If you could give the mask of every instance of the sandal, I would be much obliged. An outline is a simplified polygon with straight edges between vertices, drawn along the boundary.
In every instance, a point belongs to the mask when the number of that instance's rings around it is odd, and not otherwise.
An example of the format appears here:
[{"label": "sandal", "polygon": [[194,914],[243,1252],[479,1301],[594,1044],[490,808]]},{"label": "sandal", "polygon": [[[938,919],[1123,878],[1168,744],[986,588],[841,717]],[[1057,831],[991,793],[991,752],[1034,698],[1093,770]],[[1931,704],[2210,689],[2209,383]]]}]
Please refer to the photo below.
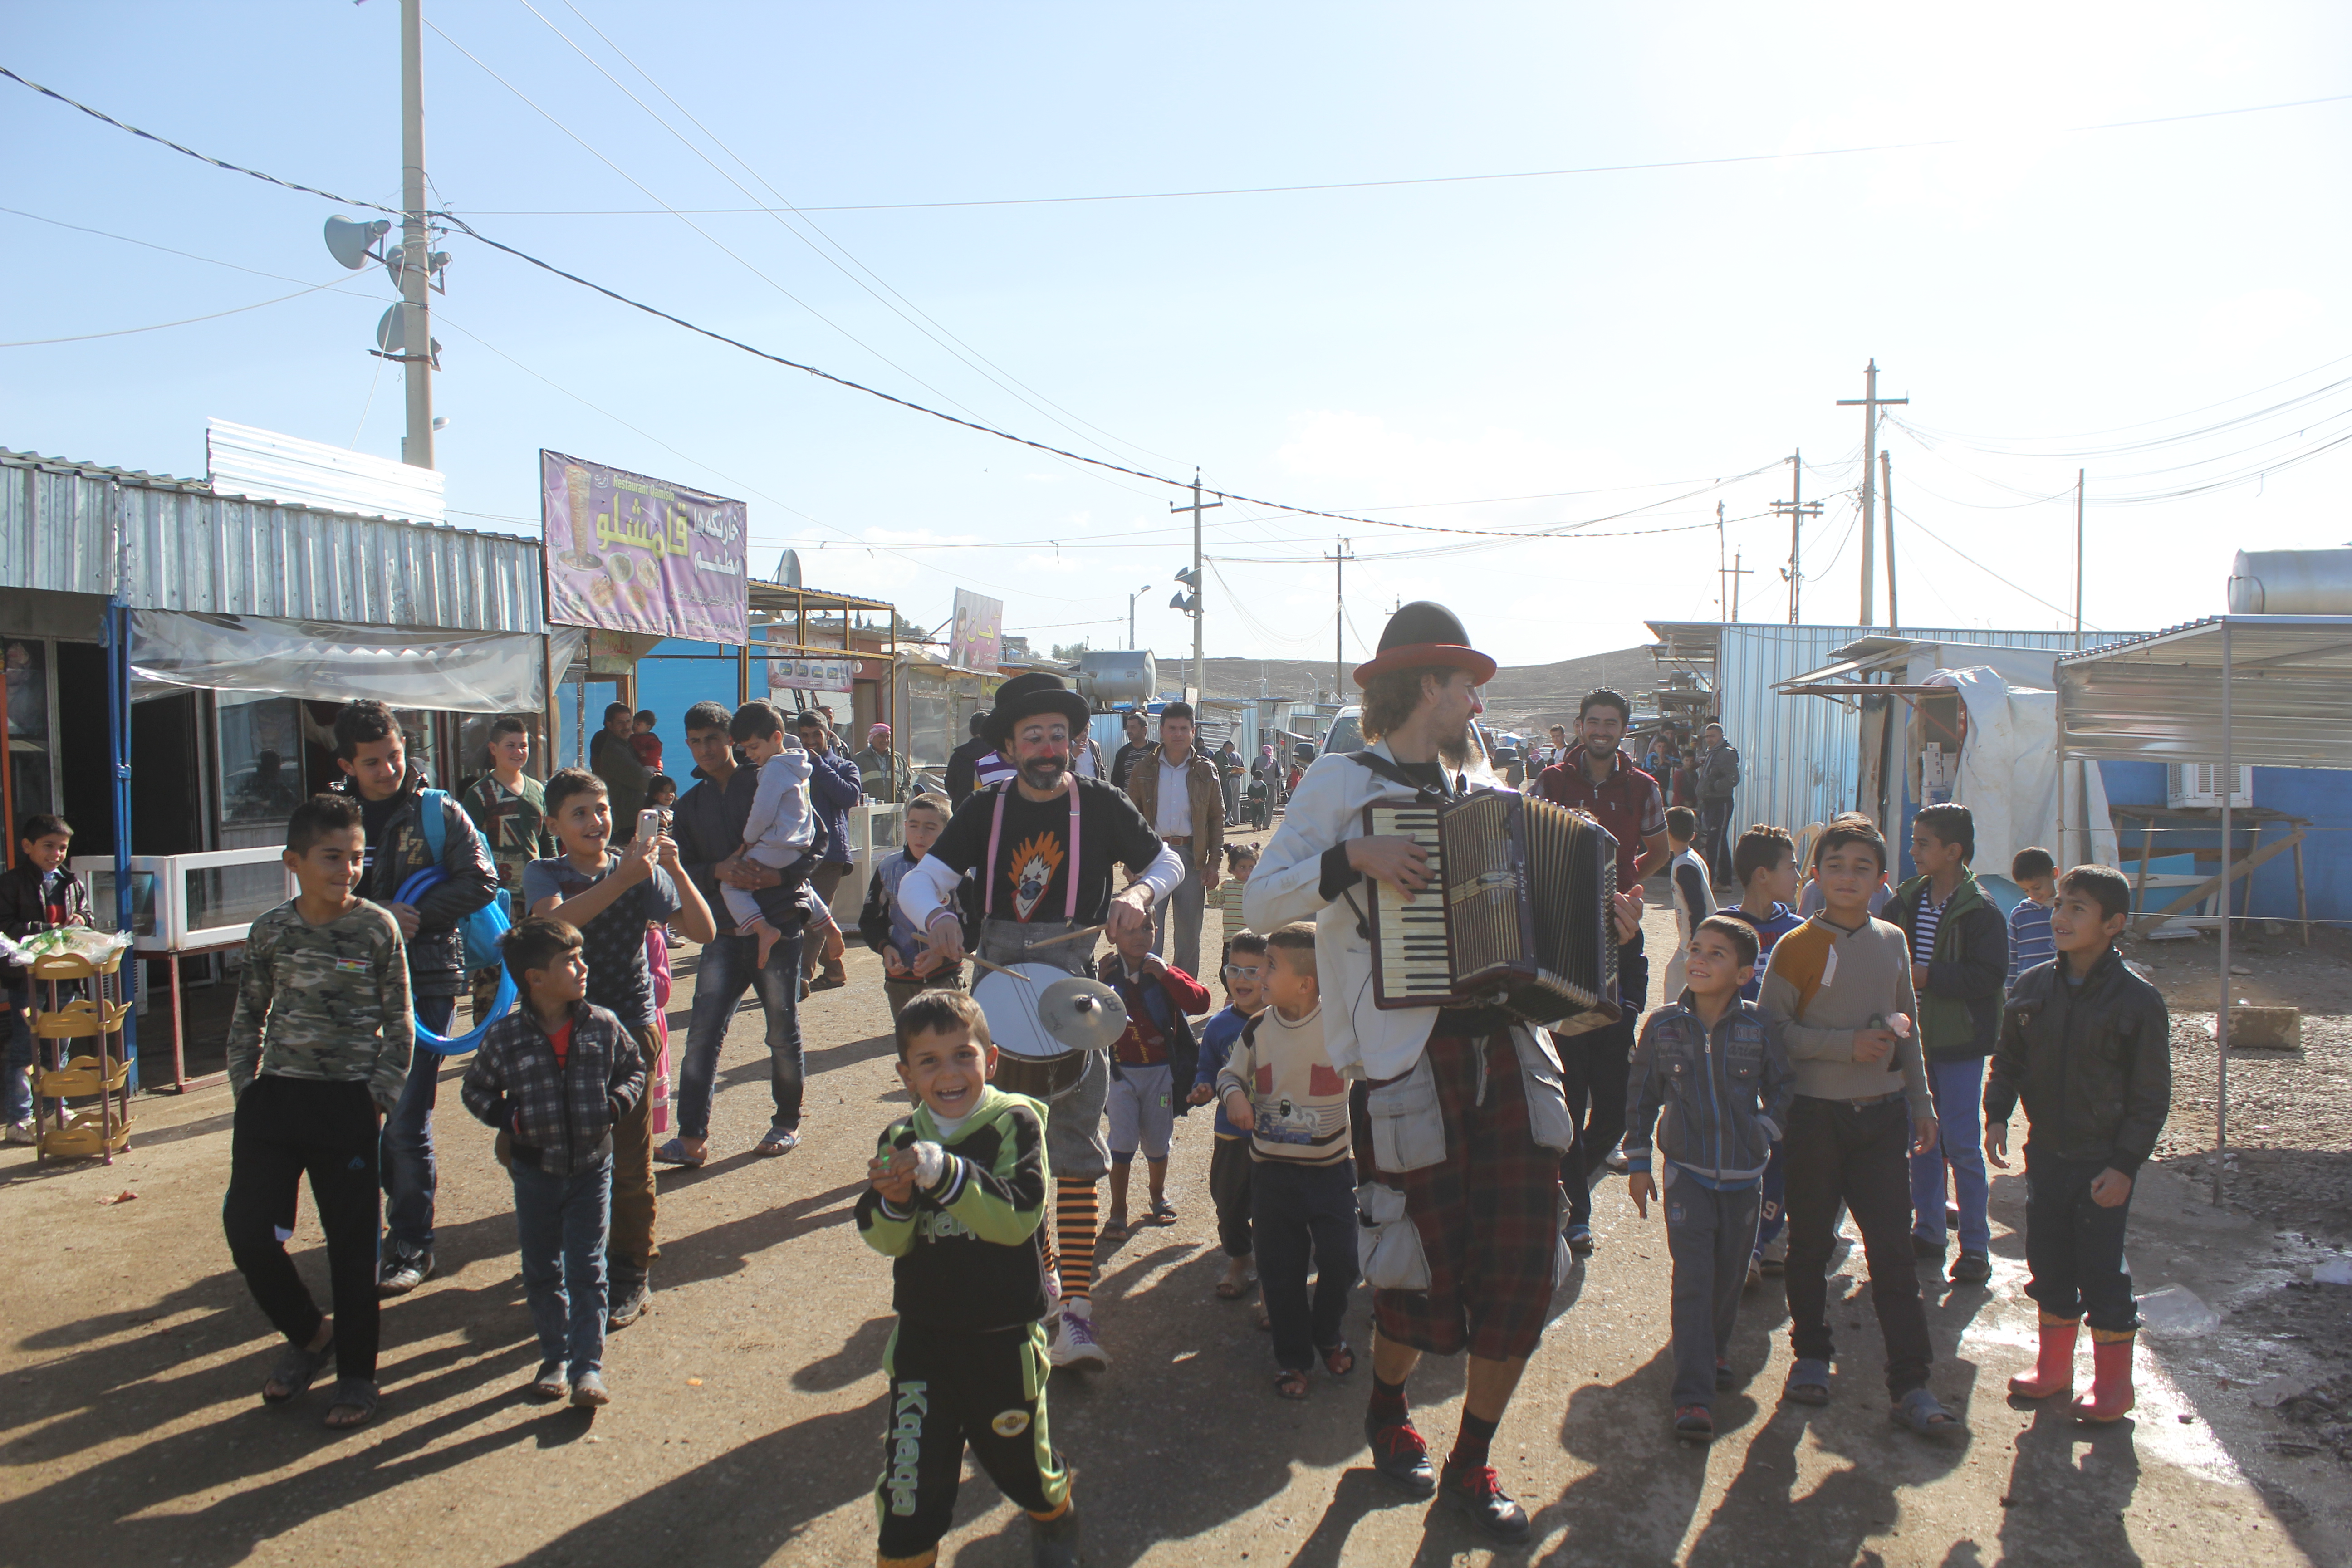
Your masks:
[{"label": "sandal", "polygon": [[[299,1345],[287,1344],[264,1386],[262,1396],[267,1404],[284,1404],[297,1398],[307,1390],[316,1377],[336,1356],[331,1335],[326,1345],[315,1353]],[[272,1394],[271,1385],[283,1389],[283,1393]]]},{"label": "sandal", "polygon": [[1270,1331],[1272,1326],[1269,1311],[1264,1301],[1260,1300],[1255,1307],[1253,1315],[1254,1327],[1263,1331]]},{"label": "sandal", "polygon": [[1150,1211],[1153,1223],[1163,1226],[1174,1224],[1177,1218],[1177,1212],[1171,1204],[1164,1198],[1151,1200]]},{"label": "sandal", "polygon": [[1124,1214],[1115,1214],[1104,1220],[1098,1227],[1098,1237],[1100,1240],[1115,1242],[1126,1239],[1128,1233],[1128,1223]]},{"label": "sandal", "polygon": [[1824,1359],[1801,1358],[1795,1363],[1784,1387],[1784,1397],[1797,1403],[1813,1405],[1825,1405],[1830,1403],[1829,1363]]},{"label": "sandal", "polygon": [[1955,1435],[1963,1429],[1958,1419],[1942,1406],[1930,1391],[1923,1386],[1907,1391],[1890,1411],[1891,1418],[1914,1432],[1926,1436],[1942,1438]]},{"label": "sandal", "polygon": [[707,1143],[703,1154],[693,1154],[687,1150],[682,1138],[673,1137],[655,1149],[652,1157],[656,1163],[697,1169],[706,1163],[709,1156]]},{"label": "sandal", "polygon": [[1240,1299],[1248,1293],[1249,1287],[1246,1281],[1229,1279],[1221,1279],[1214,1287],[1214,1293],[1219,1300],[1233,1300]]},{"label": "sandal", "polygon": [[[372,1380],[347,1378],[337,1383],[324,1422],[332,1430],[351,1430],[364,1426],[376,1415],[380,1404],[380,1390]],[[344,1410],[358,1411],[356,1418],[337,1421],[336,1413]]]},{"label": "sandal", "polygon": [[1318,1350],[1328,1373],[1335,1377],[1347,1377],[1356,1367],[1356,1357],[1351,1348],[1343,1341],[1334,1345]]},{"label": "sandal", "polygon": [[1277,1373],[1275,1381],[1275,1388],[1278,1397],[1295,1401],[1307,1399],[1310,1394],[1307,1373],[1292,1368]]}]

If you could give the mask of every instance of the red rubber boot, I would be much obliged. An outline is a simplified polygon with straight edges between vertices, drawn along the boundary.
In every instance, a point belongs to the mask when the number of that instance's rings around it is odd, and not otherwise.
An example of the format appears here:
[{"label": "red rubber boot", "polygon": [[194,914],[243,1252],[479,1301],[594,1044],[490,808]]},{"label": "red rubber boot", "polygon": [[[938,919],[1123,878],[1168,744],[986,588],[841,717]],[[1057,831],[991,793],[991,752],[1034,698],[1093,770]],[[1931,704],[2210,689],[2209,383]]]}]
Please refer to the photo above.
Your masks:
[{"label": "red rubber boot", "polygon": [[2079,1319],[2063,1318],[2045,1311],[2040,1314],[2038,1359],[2033,1371],[2010,1378],[2007,1388],[2012,1396],[2035,1401],[2072,1392],[2074,1357],[2080,1324]]},{"label": "red rubber boot", "polygon": [[2092,1330],[2095,1380],[2089,1398],[2074,1400],[2071,1411],[2077,1421],[2085,1424],[2104,1424],[2120,1419],[2135,1407],[2132,1363],[2135,1331],[2103,1331]]}]

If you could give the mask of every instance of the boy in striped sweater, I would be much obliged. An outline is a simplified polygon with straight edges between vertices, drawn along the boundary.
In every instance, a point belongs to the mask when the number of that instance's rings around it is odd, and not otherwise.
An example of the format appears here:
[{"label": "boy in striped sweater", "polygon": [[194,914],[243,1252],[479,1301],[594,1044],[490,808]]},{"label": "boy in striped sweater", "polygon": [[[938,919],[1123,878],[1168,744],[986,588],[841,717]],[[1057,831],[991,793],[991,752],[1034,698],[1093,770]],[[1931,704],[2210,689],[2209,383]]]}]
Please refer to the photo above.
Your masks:
[{"label": "boy in striped sweater", "polygon": [[2013,993],[2021,974],[2036,965],[2053,961],[2056,955],[2052,922],[2057,894],[2054,858],[2048,849],[2033,847],[2019,850],[2012,858],[2011,878],[2026,895],[2009,913],[2008,963],[2003,994]]}]

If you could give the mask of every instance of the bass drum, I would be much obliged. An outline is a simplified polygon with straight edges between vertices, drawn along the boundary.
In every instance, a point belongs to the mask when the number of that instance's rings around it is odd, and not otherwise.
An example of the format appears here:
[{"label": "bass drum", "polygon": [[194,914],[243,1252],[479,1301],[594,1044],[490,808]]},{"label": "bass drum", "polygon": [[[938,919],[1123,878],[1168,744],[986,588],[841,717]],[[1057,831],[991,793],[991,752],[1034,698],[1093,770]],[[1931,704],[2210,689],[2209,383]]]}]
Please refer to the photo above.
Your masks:
[{"label": "bass drum", "polygon": [[982,1011],[1000,1056],[994,1082],[999,1089],[1043,1101],[1067,1093],[1084,1079],[1088,1053],[1070,1048],[1048,1034],[1039,1017],[1038,1000],[1050,984],[1071,978],[1068,971],[1053,965],[1035,963],[1009,966],[1013,973],[982,972],[971,994]]}]

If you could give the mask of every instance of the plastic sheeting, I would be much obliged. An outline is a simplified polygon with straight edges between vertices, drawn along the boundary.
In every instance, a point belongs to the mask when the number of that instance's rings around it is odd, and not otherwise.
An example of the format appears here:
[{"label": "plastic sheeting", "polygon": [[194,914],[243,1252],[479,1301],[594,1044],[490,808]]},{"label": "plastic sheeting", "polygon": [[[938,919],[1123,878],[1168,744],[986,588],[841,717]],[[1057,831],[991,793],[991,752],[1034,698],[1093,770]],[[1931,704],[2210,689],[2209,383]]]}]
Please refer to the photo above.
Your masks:
[{"label": "plastic sheeting", "polygon": [[[2063,856],[2059,842],[2061,770],[2057,730],[2057,697],[2055,691],[2010,684],[1995,668],[1979,665],[1928,674],[1925,683],[1954,686],[1968,711],[1968,732],[1961,752],[1952,798],[1970,808],[1975,832],[1973,864],[1983,871],[2004,875],[2016,851],[2033,845]],[[2095,767],[2064,775],[2073,788],[2090,791],[2088,819],[2093,825],[2093,858],[2114,865],[2115,843],[2107,801]],[[2068,836],[2075,837],[2084,815],[2078,801]]]},{"label": "plastic sheeting", "polygon": [[559,673],[577,658],[585,634],[574,628],[551,628],[545,638],[530,633],[487,633],[356,627],[326,622],[134,609],[130,616],[131,664],[135,696],[156,696],[175,689],[204,689],[323,700],[379,700],[395,707],[489,713],[543,711],[548,705],[544,679],[549,652]]}]

